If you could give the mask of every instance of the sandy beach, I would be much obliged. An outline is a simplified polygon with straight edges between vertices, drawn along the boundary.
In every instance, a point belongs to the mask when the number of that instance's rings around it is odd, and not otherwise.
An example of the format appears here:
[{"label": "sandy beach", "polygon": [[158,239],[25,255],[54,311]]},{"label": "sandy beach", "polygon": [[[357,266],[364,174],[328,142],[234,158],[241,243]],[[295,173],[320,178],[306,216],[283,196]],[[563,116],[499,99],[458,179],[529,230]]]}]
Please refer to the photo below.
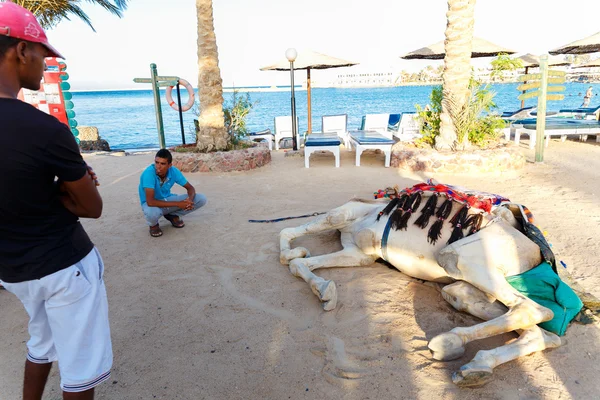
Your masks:
[{"label": "sandy beach", "polygon": [[[473,357],[479,349],[496,347],[516,337],[514,332],[468,345],[464,358],[449,362],[434,361],[425,345],[437,333],[478,322],[473,316],[455,312],[436,290],[383,265],[319,271],[319,275],[337,282],[338,307],[325,313],[306,283],[292,275],[279,261],[278,233],[283,228],[308,222],[307,218],[268,224],[249,223],[247,219],[268,219],[327,211],[355,197],[371,198],[374,191],[395,185],[407,187],[431,177],[441,182],[501,194],[530,208],[555,250],[577,281],[600,298],[599,246],[600,228],[600,143],[589,141],[551,141],[542,164],[529,163],[522,171],[489,175],[435,175],[410,173],[383,167],[383,155],[363,155],[362,167],[354,167],[354,153],[342,152],[341,168],[334,168],[332,156],[315,155],[308,170],[300,157],[284,157],[283,151],[273,153],[271,165],[251,172],[219,174],[186,174],[191,183],[208,198],[208,205],[185,218],[185,229],[175,229],[163,220],[164,236],[151,239],[139,205],[137,190],[140,172],[154,160],[152,152],[127,156],[85,155],[86,161],[94,167],[100,180],[105,212],[99,220],[83,220],[84,227],[104,257],[114,351],[114,365],[111,379],[97,388],[97,399],[477,399],[597,399],[600,368],[600,324],[570,326],[561,348],[528,356],[497,368],[492,382],[478,389],[459,389],[451,382],[451,374]],[[0,290],[1,321],[0,326],[0,399],[20,399],[28,316],[15,296]],[[317,255],[341,249],[338,233],[332,232],[297,241]],[[53,367],[44,399],[60,400],[58,369]],[[523,141],[520,147],[531,162],[535,155]]]}]

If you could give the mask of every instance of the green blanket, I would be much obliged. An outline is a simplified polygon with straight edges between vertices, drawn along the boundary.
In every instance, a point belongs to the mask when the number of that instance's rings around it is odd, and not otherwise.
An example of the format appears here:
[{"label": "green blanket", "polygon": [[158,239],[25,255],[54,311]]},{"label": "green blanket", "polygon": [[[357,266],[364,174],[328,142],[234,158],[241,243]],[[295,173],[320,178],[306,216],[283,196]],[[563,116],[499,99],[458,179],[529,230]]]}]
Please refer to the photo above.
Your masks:
[{"label": "green blanket", "polygon": [[516,289],[523,294],[537,303],[552,310],[554,314],[554,319],[538,324],[541,328],[555,333],[562,337],[565,333],[568,325],[571,321],[579,312],[584,305],[579,298],[569,286],[563,282],[552,268],[546,261],[535,268],[519,275],[507,277],[507,281]]}]

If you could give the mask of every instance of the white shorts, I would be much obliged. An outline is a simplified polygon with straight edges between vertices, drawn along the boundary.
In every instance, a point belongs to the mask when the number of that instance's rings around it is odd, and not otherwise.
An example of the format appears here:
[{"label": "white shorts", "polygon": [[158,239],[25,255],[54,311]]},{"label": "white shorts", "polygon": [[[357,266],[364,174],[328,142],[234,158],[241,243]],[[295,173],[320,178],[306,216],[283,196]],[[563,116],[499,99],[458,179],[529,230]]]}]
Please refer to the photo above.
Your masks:
[{"label": "white shorts", "polygon": [[92,388],[108,379],[113,360],[108,313],[107,297],[103,277],[104,267],[99,251],[95,248],[79,262],[67,268],[37,280],[15,283],[2,282],[6,289],[16,295],[21,301],[30,317],[29,326],[30,339],[27,343],[29,361],[40,364],[58,361],[61,380],[61,389],[66,392],[81,392]]}]

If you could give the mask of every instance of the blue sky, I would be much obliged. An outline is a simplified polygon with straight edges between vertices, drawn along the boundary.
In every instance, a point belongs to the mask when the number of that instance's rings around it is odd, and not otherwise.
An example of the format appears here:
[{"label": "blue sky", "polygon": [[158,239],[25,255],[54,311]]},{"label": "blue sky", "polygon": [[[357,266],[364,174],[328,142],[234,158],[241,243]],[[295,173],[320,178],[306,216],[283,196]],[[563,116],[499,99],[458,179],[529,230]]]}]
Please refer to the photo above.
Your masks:
[{"label": "blue sky", "polygon": [[[340,73],[411,71],[435,62],[400,60],[400,55],[443,39],[446,22],[447,2],[442,0],[213,0],[215,24],[221,72],[224,86],[265,85],[284,85],[289,83],[289,74],[284,72],[260,72],[260,67],[283,58],[288,47],[306,48],[337,57],[360,62],[358,66],[341,69],[315,71],[312,75],[314,81],[326,80]],[[132,0],[122,20],[106,12],[102,8],[84,3],[83,7],[92,20],[96,33],[77,19],[62,22],[48,33],[51,43],[65,55],[73,90],[143,88],[132,82],[133,77],[149,77],[149,63],[157,63],[160,75],[177,75],[197,85],[197,26],[195,0]],[[475,35],[522,53],[540,54],[550,49],[595,33],[599,30],[600,2],[589,0],[478,0],[476,8]],[[305,80],[305,72],[297,74],[297,84]]]}]

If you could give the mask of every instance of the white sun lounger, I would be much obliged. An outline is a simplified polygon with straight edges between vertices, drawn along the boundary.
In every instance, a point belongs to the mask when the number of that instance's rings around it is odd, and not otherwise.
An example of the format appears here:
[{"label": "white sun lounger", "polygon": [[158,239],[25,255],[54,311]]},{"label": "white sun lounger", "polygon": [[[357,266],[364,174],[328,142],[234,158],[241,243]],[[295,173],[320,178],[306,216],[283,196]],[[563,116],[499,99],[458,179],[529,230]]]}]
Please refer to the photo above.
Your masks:
[{"label": "white sun lounger", "polygon": [[305,145],[304,149],[305,167],[309,168],[310,155],[317,151],[325,151],[332,152],[335,157],[335,167],[340,167],[340,150],[341,138],[335,133],[323,134],[313,133],[306,137]]},{"label": "white sun lounger", "polygon": [[[600,142],[600,122],[593,120],[583,120],[567,119],[551,118],[546,120],[545,135],[545,146],[547,147],[552,136],[560,137],[562,141],[566,140],[568,136],[577,135],[581,141],[586,141],[588,136],[592,135],[596,135],[596,142]],[[532,150],[535,146],[536,138],[536,120],[529,121],[520,121],[512,124],[515,134],[515,144],[519,144],[521,135],[526,134],[530,137],[529,146]]]},{"label": "white sun lounger", "polygon": [[351,131],[349,134],[349,143],[356,151],[356,166],[360,166],[360,158],[364,150],[374,149],[377,150],[381,150],[385,155],[385,167],[389,167],[391,158],[391,149],[395,141],[375,131]]}]

